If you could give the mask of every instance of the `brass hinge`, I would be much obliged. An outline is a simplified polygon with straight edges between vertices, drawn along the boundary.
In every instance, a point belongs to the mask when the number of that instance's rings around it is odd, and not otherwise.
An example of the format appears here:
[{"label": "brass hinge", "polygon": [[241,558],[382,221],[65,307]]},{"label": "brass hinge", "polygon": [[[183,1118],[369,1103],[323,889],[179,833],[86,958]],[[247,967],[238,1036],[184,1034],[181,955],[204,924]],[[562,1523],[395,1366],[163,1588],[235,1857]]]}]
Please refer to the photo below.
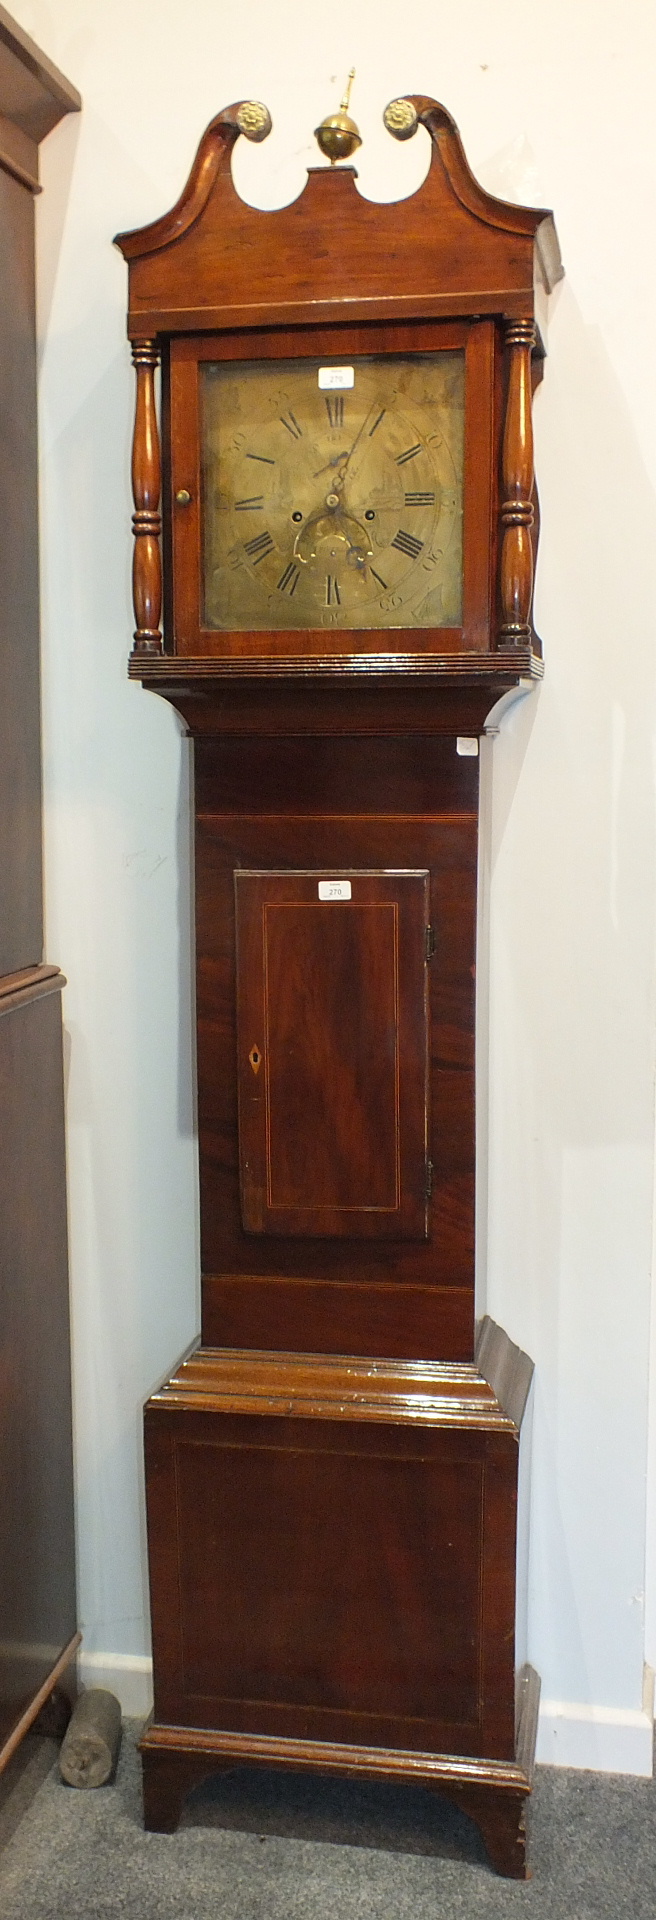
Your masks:
[{"label": "brass hinge", "polygon": [[428,924],[425,929],[425,958],[427,963],[433,958],[436,950],[436,938],[434,926]]},{"label": "brass hinge", "polygon": [[426,1164],[425,1191],[426,1200],[432,1198],[433,1180],[433,1173],[434,1169],[432,1160],[427,1159]]}]

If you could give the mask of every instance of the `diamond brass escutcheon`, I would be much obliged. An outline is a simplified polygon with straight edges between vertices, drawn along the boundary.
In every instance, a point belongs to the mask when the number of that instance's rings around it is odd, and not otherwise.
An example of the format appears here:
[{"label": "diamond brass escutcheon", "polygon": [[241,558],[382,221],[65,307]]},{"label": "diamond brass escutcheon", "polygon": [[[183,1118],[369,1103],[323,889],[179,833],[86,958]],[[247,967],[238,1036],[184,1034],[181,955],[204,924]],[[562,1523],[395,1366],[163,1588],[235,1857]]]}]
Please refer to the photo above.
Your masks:
[{"label": "diamond brass escutcheon", "polygon": [[257,1075],[261,1064],[262,1056],[261,1052],[255,1044],[248,1055],[250,1065],[254,1074]]}]

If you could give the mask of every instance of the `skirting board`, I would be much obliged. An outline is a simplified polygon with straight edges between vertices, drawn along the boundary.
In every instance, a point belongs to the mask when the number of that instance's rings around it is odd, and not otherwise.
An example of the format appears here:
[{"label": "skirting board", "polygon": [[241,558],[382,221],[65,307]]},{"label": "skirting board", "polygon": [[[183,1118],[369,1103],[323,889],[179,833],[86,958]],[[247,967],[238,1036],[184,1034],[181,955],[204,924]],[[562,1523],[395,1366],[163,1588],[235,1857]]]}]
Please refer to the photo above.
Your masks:
[{"label": "skirting board", "polygon": [[538,1764],[638,1776],[651,1778],[653,1770],[653,1717],[646,1711],[543,1700],[540,1707],[536,1755]]},{"label": "skirting board", "polygon": [[123,1715],[128,1718],[143,1719],[151,1712],[153,1700],[152,1660],[149,1656],[127,1655],[87,1651],[83,1644],[78,1659],[78,1677],[80,1685],[85,1688],[102,1687],[108,1688],[118,1698]]},{"label": "skirting board", "polygon": [[[649,1777],[652,1773],[653,1720],[649,1711],[589,1706],[565,1702],[543,1701],[540,1710],[536,1759],[541,1764]],[[145,1718],[152,1708],[152,1661],[146,1656],[86,1652],[83,1647],[79,1660],[79,1678],[83,1687],[106,1686],[118,1697],[123,1713],[128,1717]]]}]

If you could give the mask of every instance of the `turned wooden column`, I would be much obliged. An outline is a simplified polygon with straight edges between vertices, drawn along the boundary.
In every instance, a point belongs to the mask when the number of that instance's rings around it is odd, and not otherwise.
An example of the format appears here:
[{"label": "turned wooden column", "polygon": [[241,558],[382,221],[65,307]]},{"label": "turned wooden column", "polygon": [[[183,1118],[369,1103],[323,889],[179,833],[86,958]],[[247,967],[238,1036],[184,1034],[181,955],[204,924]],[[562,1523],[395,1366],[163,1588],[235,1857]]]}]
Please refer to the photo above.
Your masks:
[{"label": "turned wooden column", "polygon": [[533,495],[534,473],[531,373],[531,356],[535,338],[535,329],[532,320],[511,321],[506,327],[505,341],[509,356],[508,385],[502,459],[503,496],[500,512],[502,531],[500,571],[501,623],[497,638],[498,647],[530,645],[533,584],[533,551],[531,533],[534,516]]},{"label": "turned wooden column", "polygon": [[160,622],[162,595],[162,572],[160,542],[161,524],[160,508],[161,474],[160,448],[155,393],[155,370],[159,361],[159,350],[154,340],[146,339],[133,341],[133,361],[136,371],[136,400],[132,460],[132,486],[135,511],[132,522],[135,539],[133,562],[133,599],[135,618],[135,654],[162,654]]}]

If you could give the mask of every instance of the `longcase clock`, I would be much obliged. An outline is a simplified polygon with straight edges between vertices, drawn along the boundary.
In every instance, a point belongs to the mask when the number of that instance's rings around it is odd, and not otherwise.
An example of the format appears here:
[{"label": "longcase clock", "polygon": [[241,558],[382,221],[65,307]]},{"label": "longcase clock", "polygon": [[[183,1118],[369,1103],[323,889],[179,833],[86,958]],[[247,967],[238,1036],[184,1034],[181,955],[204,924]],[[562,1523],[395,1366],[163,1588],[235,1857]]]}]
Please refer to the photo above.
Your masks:
[{"label": "longcase clock", "polygon": [[[494,201],[472,178],[452,119],[433,99],[411,98],[386,110],[389,133],[408,138],[421,121],[433,142],[429,175],[410,201],[375,206],[360,195],[352,167],[316,167],[296,203],[272,214],[245,206],[232,185],[231,152],[237,137],[265,138],[270,117],[252,101],[225,109],[207,129],[179,204],[156,224],[118,239],[130,271],[129,329],[138,379],[133,459],[136,633],[130,675],[174,704],[194,742],[198,1076],[203,1294],[201,1342],[147,1404],[145,1422],[155,1708],[142,1742],[146,1825],[171,1831],[187,1790],[210,1771],[249,1764],[424,1783],[448,1795],[477,1820],[500,1872],[525,1874],[524,1804],[530,1790],[539,1687],[516,1642],[518,1457],[531,1364],[488,1319],[476,1335],[474,1315],[474,1047],[479,736],[498,697],[543,672],[531,611],[536,536],[530,401],[543,362],[534,301],[561,273],[551,215]],[[162,462],[153,382],[162,362]]]}]

